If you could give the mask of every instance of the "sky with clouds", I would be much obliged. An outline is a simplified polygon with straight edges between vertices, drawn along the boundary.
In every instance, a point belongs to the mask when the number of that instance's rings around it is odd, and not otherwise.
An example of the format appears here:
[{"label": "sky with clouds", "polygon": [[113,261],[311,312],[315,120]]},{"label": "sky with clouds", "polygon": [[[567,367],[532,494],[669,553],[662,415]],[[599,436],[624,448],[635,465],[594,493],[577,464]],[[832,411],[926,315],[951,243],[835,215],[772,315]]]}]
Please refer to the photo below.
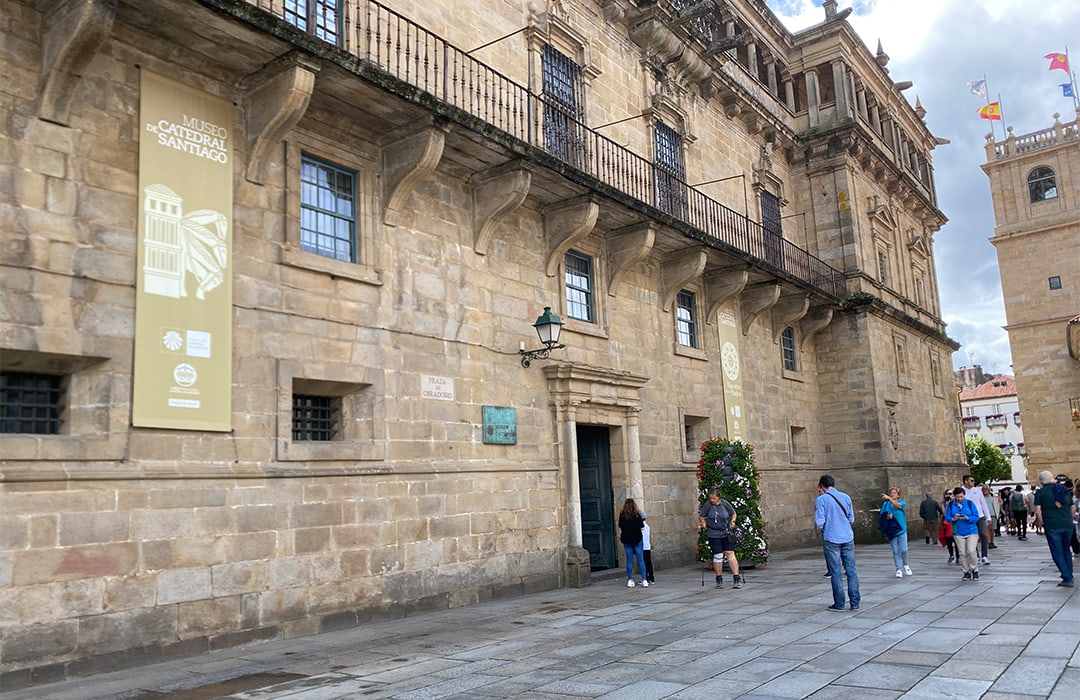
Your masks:
[{"label": "sky with clouds", "polygon": [[[1069,47],[1074,73],[1080,64],[1080,0],[839,0],[839,9],[853,8],[848,19],[869,48],[875,52],[879,39],[890,58],[888,68],[894,81],[910,80],[915,84],[903,93],[913,105],[917,95],[926,111],[925,121],[933,134],[951,141],[931,153],[940,208],[950,220],[935,236],[935,256],[943,314],[949,336],[963,345],[953,358],[954,367],[980,364],[986,372],[1012,374],[1011,360],[996,252],[990,241],[995,224],[988,180],[979,167],[986,161],[984,145],[992,123],[999,141],[1008,125],[1017,136],[1052,127],[1055,111],[1064,124],[1075,118],[1072,98],[1063,98],[1060,84],[1070,80],[1063,70],[1050,71],[1046,53],[1063,52]],[[792,32],[823,21],[822,0],[767,0],[767,4]],[[968,82],[985,78],[993,101],[1000,95],[1003,123],[981,120],[975,112],[986,100],[971,93]]]}]

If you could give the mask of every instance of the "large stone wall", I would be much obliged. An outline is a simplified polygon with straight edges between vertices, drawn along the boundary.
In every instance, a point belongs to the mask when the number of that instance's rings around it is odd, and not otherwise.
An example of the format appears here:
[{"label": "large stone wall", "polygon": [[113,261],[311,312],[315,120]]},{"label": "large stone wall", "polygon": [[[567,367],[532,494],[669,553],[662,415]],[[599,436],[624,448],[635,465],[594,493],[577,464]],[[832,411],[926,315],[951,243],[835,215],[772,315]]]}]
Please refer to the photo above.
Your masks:
[{"label": "large stone wall", "polygon": [[[519,342],[535,347],[532,320],[564,295],[561,270],[548,274],[550,191],[580,195],[550,171],[533,176],[543,184],[502,221],[483,256],[475,251],[475,171],[499,149],[469,133],[388,212],[389,152],[430,116],[333,65],[320,70],[311,104],[273,151],[260,183],[246,178],[244,145],[235,157],[232,433],[131,428],[138,180],[139,66],[179,76],[185,83],[235,102],[241,133],[251,108],[244,80],[288,46],[192,2],[136,12],[125,5],[76,81],[66,125],[39,118],[37,96],[47,25],[33,3],[8,0],[0,60],[10,68],[0,104],[0,212],[4,225],[0,361],[3,367],[69,373],[66,434],[56,436],[4,435],[0,440],[0,666],[8,682],[33,682],[353,624],[571,584],[570,466],[548,376],[518,363]],[[913,361],[909,385],[896,396],[894,334],[907,332],[887,315],[862,309],[836,318],[799,348],[799,371],[784,373],[777,328],[767,312],[741,328],[747,439],[755,445],[773,547],[811,544],[814,484],[826,470],[860,503],[860,538],[870,536],[869,514],[886,482],[918,493],[957,460],[948,398],[934,395],[923,363]],[[727,432],[716,326],[702,317],[700,349],[677,349],[672,310],[661,308],[668,251],[658,247],[611,286],[610,233],[626,225],[626,213],[612,207],[576,248],[596,257],[598,324],[567,321],[561,350],[547,365],[645,378],[633,401],[599,381],[576,415],[581,424],[610,425],[614,493],[640,497],[650,516],[657,567],[689,564],[697,537],[696,453],[686,447],[684,416],[700,419],[701,438]],[[362,264],[337,266],[296,250],[298,157],[306,152],[358,170]],[[690,92],[682,97],[697,138],[687,149],[688,178],[700,182],[751,170],[761,157],[759,138]],[[319,449],[290,440],[290,395],[296,382],[345,381],[367,389],[348,443]],[[590,45],[602,74],[590,84],[589,110],[616,119],[635,116],[647,101],[635,47],[606,24]],[[485,445],[479,416],[485,404],[516,408],[517,444]],[[650,153],[644,119],[612,129],[611,135]],[[421,397],[424,375],[452,379],[453,401]],[[776,157],[774,172],[796,201],[808,199],[785,158]],[[513,32],[520,19],[502,3],[484,24],[493,32]],[[743,194],[737,178],[709,192],[739,210]],[[214,26],[236,45],[214,52],[214,32],[187,35],[184,24]],[[887,447],[887,401],[896,402],[900,441]],[[438,23],[451,7],[419,3],[416,18]],[[612,405],[633,415],[633,429],[612,419]],[[912,358],[933,344],[907,334]],[[666,249],[685,242],[668,230]],[[705,282],[686,283],[704,298]],[[729,273],[746,266],[731,257]]]}]

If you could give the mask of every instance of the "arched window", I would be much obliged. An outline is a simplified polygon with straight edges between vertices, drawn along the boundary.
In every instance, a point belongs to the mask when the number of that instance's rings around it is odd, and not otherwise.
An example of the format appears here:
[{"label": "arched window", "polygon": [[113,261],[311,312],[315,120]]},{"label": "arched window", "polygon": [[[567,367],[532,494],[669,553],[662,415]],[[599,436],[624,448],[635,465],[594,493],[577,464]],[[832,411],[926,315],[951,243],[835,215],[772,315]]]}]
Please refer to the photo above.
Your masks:
[{"label": "arched window", "polygon": [[1034,169],[1028,174],[1027,181],[1029,192],[1030,202],[1034,203],[1055,198],[1058,196],[1055,173],[1051,168],[1043,166]]}]

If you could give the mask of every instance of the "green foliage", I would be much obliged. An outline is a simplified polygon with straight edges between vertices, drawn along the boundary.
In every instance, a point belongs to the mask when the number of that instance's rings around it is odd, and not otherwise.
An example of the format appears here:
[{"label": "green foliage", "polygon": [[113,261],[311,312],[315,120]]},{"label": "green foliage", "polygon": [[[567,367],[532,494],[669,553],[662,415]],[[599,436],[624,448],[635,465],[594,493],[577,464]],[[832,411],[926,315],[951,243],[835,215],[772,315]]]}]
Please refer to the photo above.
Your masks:
[{"label": "green foliage", "polygon": [[[697,474],[699,485],[699,507],[707,501],[708,491],[713,488],[718,488],[722,496],[735,507],[737,515],[735,530],[736,542],[735,555],[740,562],[765,563],[768,556],[768,544],[764,530],[765,522],[762,516],[758,473],[754,464],[753,446],[741,441],[731,441],[726,438],[711,438],[702,444]],[[704,530],[699,535],[698,554],[699,560],[711,560],[712,555]]]},{"label": "green foliage", "polygon": [[995,481],[1009,480],[1011,476],[1011,464],[998,447],[981,436],[976,436],[965,441],[966,453],[966,459],[976,483],[991,483]]}]

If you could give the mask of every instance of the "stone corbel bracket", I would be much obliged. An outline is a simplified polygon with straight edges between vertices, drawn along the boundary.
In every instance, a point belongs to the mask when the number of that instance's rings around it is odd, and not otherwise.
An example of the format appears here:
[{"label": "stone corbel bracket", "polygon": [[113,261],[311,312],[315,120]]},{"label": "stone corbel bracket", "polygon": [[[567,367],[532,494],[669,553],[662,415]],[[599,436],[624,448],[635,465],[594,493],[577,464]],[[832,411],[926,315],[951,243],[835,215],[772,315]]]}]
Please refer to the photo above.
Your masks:
[{"label": "stone corbel bracket", "polygon": [[69,0],[57,3],[43,15],[41,79],[39,89],[41,95],[37,112],[39,118],[66,126],[69,122],[71,105],[83,71],[110,35],[116,14],[117,0]]},{"label": "stone corbel bracket", "polygon": [[245,123],[247,159],[245,174],[246,179],[257,184],[264,184],[267,179],[267,171],[276,147],[290,130],[296,125],[306,111],[313,93],[315,77],[320,68],[298,53],[291,53],[271,63],[245,80],[247,90],[245,116]]},{"label": "stone corbel bracket", "polygon": [[779,300],[781,293],[781,286],[777,283],[764,283],[743,291],[740,297],[740,305],[743,321],[743,336],[748,335],[751,326],[757,317],[774,306]]},{"label": "stone corbel bracket", "polygon": [[709,304],[706,319],[707,324],[711,324],[716,316],[721,305],[740,294],[746,286],[749,276],[748,270],[744,268],[735,271],[712,274],[706,278],[705,283],[706,298]]},{"label": "stone corbel bracket", "polygon": [[708,257],[708,248],[704,246],[694,246],[669,254],[662,263],[663,294],[661,298],[662,310],[670,313],[678,292],[686,286],[688,282],[701,276],[704,271]]},{"label": "stone corbel bracket", "polygon": [[645,223],[628,227],[612,232],[608,237],[607,243],[611,273],[608,288],[609,295],[615,296],[617,292],[617,287],[627,271],[634,265],[646,259],[654,245],[656,233],[655,228],[649,223]]},{"label": "stone corbel bracket", "polygon": [[560,263],[567,250],[580,241],[585,239],[594,229],[599,214],[599,206],[589,195],[556,203],[542,209],[545,236],[549,246],[549,254],[546,270],[547,276],[552,277],[556,275]]},{"label": "stone corbel bracket", "polygon": [[773,328],[773,342],[777,343],[784,329],[805,316],[810,307],[809,295],[803,294],[783,296],[771,309]]},{"label": "stone corbel bracket", "polygon": [[530,188],[532,172],[524,161],[512,161],[475,174],[473,178],[473,206],[474,250],[477,254],[486,255],[491,240],[500,221],[524,202]]},{"label": "stone corbel bracket", "polygon": [[449,127],[429,117],[392,132],[383,142],[382,153],[382,170],[384,181],[384,221],[392,226],[400,220],[402,210],[409,195],[420,181],[434,172],[443,154],[446,133]]},{"label": "stone corbel bracket", "polygon": [[826,306],[819,306],[813,308],[807,313],[799,324],[800,351],[804,349],[808,341],[815,335],[830,324],[834,315],[834,308]]}]

